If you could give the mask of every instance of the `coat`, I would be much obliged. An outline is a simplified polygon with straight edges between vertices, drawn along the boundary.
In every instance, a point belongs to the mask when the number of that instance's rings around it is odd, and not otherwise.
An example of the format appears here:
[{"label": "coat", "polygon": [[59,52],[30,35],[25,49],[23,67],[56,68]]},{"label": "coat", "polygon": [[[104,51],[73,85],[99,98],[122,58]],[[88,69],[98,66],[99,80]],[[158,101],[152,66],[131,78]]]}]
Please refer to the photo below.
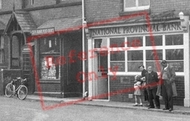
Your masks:
[{"label": "coat", "polygon": [[150,89],[154,89],[152,88],[157,87],[157,83],[159,79],[158,78],[157,72],[151,71],[153,72],[149,73],[147,72],[145,75],[145,81],[147,85],[150,85],[148,86]]},{"label": "coat", "polygon": [[[167,66],[165,72],[166,70],[169,80],[170,82],[171,80],[172,91],[172,95],[173,97],[177,96],[177,92],[175,80],[176,75],[175,72],[174,68],[171,66],[169,65]],[[162,95],[161,92],[161,83],[159,83],[158,90],[157,91],[157,95]],[[163,68],[161,72],[161,78],[163,74]]]}]

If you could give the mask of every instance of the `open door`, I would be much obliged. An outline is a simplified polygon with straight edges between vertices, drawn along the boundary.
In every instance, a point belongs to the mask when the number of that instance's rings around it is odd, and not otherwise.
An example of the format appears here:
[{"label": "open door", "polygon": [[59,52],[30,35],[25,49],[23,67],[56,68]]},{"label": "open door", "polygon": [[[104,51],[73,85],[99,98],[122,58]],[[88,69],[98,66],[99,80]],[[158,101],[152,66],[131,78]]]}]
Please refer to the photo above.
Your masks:
[{"label": "open door", "polygon": [[96,51],[95,54],[97,55],[95,59],[94,57],[94,68],[97,74],[97,78],[94,83],[95,93],[95,97],[98,99],[104,99],[108,100],[108,74],[107,76],[108,70],[108,60],[107,51]]}]

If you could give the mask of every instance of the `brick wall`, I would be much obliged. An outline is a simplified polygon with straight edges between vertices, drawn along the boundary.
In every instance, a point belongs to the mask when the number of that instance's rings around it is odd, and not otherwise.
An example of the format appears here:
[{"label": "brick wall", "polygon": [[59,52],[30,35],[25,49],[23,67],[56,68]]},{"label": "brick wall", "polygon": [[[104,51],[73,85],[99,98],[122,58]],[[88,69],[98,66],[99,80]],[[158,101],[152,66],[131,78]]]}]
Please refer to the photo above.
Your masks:
[{"label": "brick wall", "polygon": [[[133,96],[134,92],[133,88],[134,82],[134,76],[117,76],[117,79],[113,80],[110,81],[110,91],[112,95],[110,99],[112,101],[129,102],[134,102],[134,94]],[[174,98],[174,105],[179,105],[183,106],[184,104],[184,77],[176,77],[176,84],[178,96]],[[164,104],[163,100],[161,100],[161,103]]]},{"label": "brick wall", "polygon": [[[2,0],[2,9],[0,9],[0,12],[9,10],[13,10],[13,2],[14,0]],[[22,0],[15,0],[15,5],[15,9],[21,9],[22,7]]]},{"label": "brick wall", "polygon": [[[123,10],[123,0],[87,0],[86,2],[85,0],[86,13],[87,21],[90,22],[98,21],[107,19],[115,17],[119,17],[119,12],[120,14]],[[190,6],[190,0],[150,0],[151,2],[151,6],[150,8],[151,14],[161,13],[162,12],[170,10],[175,10],[175,14],[178,15],[179,12],[182,11],[183,11],[185,15],[190,15],[190,9],[189,4]]]},{"label": "brick wall", "polygon": [[99,20],[103,20],[114,17],[118,17],[119,16],[119,12],[123,11],[122,10],[122,5],[121,7],[122,3],[121,5],[122,0],[87,0],[85,1],[86,15],[88,22],[98,21]]}]

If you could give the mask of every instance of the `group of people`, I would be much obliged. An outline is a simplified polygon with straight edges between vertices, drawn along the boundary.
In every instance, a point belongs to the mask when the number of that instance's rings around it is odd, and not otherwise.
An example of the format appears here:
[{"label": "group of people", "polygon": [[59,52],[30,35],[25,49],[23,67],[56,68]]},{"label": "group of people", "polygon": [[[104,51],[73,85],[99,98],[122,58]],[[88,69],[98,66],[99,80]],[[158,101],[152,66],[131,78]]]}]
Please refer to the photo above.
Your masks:
[{"label": "group of people", "polygon": [[[144,100],[147,101],[148,101],[148,108],[155,108],[160,109],[160,101],[159,97],[163,97],[164,102],[165,104],[165,108],[162,110],[167,110],[172,111],[173,109],[173,97],[177,96],[176,86],[175,82],[175,78],[176,76],[174,68],[169,64],[168,64],[166,60],[162,60],[164,61],[161,61],[161,66],[162,66],[160,75],[158,76],[157,72],[153,71],[152,67],[150,66],[148,66],[147,71],[142,64],[139,68],[141,71],[141,75],[136,75],[135,78],[135,82],[134,86],[135,92],[134,90],[135,100],[135,106],[139,105],[142,106],[143,106],[142,95],[144,95]],[[139,104],[138,102],[139,99]]]}]

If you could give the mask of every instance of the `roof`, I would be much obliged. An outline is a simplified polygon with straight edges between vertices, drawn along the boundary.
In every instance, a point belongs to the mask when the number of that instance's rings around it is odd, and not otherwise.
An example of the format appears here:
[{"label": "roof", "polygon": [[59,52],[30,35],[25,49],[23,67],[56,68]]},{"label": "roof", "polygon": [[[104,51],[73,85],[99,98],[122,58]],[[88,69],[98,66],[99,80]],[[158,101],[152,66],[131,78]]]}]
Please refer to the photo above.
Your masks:
[{"label": "roof", "polygon": [[36,26],[32,18],[28,12],[16,12],[14,13],[16,18],[16,19],[20,26],[22,30],[29,30],[36,29]]},{"label": "roof", "polygon": [[55,31],[59,31],[72,30],[77,30],[81,29],[82,23],[82,18],[80,17],[74,17],[70,18],[61,18],[50,20],[47,21],[38,27],[37,29],[47,28],[51,28],[54,27],[55,29]]},{"label": "roof", "polygon": [[[134,16],[136,15],[131,15],[133,16],[131,18],[123,17],[124,18],[120,17],[108,20],[104,22],[99,22],[98,24],[98,21],[96,26],[112,25],[121,24],[139,23],[146,23],[147,20],[145,16],[141,16],[133,17]],[[150,20],[151,22],[155,21],[159,21],[159,22],[168,20],[172,20],[179,19],[179,17],[175,15],[175,10],[168,10],[170,11],[165,11],[160,13],[154,14],[149,13]],[[127,14],[129,15],[132,13]]]},{"label": "roof", "polygon": [[5,29],[5,32],[9,31],[9,27],[10,28],[14,25],[11,25],[16,23],[13,23],[16,18],[16,21],[20,27],[22,31],[29,31],[37,28],[36,27],[36,26],[32,18],[28,12],[22,11],[14,11],[12,14],[10,19],[9,20],[7,25]]},{"label": "roof", "polygon": [[6,27],[4,23],[0,21],[0,30],[4,30],[5,28]]}]

